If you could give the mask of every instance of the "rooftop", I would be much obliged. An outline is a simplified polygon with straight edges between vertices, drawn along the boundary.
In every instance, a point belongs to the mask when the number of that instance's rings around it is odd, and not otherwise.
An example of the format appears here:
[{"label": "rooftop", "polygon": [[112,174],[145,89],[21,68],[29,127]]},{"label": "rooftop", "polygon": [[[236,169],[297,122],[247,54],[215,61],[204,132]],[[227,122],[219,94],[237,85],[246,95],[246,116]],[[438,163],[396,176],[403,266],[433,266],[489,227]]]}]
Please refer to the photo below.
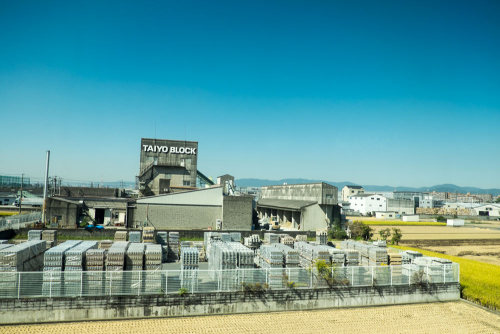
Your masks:
[{"label": "rooftop", "polygon": [[298,211],[305,207],[318,203],[315,201],[291,200],[273,199],[267,198],[265,199],[260,199],[257,204],[257,206],[264,207],[280,209],[285,209]]}]

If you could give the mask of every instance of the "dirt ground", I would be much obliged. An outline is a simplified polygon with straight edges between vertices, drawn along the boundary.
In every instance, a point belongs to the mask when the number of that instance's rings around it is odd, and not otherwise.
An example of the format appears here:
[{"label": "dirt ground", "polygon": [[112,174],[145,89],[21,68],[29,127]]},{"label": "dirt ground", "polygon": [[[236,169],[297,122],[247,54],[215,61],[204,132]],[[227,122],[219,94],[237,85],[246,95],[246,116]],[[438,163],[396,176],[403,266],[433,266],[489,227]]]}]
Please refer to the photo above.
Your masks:
[{"label": "dirt ground", "polygon": [[[403,235],[403,240],[409,240],[432,239],[436,240],[441,239],[500,239],[500,230],[484,227],[459,227],[437,226],[394,226],[400,229]],[[378,231],[389,227],[391,226],[371,226],[374,231],[374,239],[379,236]]]},{"label": "dirt ground", "polygon": [[475,260],[481,262],[492,264],[500,266],[500,245],[463,245],[461,246],[427,246],[423,247],[424,249],[438,252],[449,255],[458,256],[469,259]]},{"label": "dirt ground", "polygon": [[165,318],[138,320],[107,321],[11,326],[0,327],[0,333],[28,333],[32,334],[45,333],[77,334],[88,333],[124,334],[129,333],[239,333],[285,333],[289,334],[298,333],[404,333],[500,333],[500,316],[461,301],[453,302],[344,309],[331,309],[325,310],[216,316],[172,318]]}]

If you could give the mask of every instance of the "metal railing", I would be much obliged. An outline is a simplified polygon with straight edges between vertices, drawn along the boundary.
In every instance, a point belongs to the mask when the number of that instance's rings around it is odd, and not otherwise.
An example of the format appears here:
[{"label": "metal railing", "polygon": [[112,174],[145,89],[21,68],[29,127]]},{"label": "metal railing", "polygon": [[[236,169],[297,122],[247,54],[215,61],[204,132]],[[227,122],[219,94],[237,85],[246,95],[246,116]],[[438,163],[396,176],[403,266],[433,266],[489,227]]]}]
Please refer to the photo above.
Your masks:
[{"label": "metal railing", "polygon": [[393,266],[365,266],[339,267],[319,274],[315,271],[302,268],[262,269],[202,270],[117,271],[67,271],[21,272],[0,272],[0,298],[24,298],[92,296],[133,296],[167,294],[199,293],[241,291],[258,291],[288,289],[310,289],[337,286],[365,287],[370,286],[391,286],[454,283],[459,282],[459,265],[455,263],[446,265],[418,266],[413,265]]},{"label": "metal railing", "polygon": [[17,229],[24,228],[28,224],[40,220],[42,217],[41,212],[35,212],[33,213],[25,214],[10,216],[11,217],[0,218],[0,231],[12,229]]}]

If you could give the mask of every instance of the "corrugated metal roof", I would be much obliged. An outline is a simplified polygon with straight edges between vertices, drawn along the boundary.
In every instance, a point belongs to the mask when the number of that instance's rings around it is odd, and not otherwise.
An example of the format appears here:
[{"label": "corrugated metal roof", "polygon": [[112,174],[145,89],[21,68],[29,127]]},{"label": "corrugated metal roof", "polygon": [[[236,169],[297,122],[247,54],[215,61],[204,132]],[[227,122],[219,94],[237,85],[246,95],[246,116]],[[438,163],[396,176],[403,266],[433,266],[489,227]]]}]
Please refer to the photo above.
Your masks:
[{"label": "corrugated metal roof", "polygon": [[309,201],[295,200],[291,200],[273,199],[267,198],[265,199],[260,199],[257,204],[257,206],[263,207],[276,208],[294,210],[299,210],[303,208],[317,203],[317,201]]}]

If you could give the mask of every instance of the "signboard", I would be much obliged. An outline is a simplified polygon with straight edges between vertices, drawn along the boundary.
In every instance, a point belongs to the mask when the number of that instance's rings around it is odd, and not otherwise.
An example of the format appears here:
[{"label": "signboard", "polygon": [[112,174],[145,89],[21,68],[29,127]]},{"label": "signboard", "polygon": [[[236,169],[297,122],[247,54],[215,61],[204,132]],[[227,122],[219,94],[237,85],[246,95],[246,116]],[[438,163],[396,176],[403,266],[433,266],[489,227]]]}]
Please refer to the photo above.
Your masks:
[{"label": "signboard", "polygon": [[141,149],[145,152],[162,153],[179,154],[196,155],[196,152],[197,148],[189,147],[176,146],[154,145],[147,145],[143,144]]}]

